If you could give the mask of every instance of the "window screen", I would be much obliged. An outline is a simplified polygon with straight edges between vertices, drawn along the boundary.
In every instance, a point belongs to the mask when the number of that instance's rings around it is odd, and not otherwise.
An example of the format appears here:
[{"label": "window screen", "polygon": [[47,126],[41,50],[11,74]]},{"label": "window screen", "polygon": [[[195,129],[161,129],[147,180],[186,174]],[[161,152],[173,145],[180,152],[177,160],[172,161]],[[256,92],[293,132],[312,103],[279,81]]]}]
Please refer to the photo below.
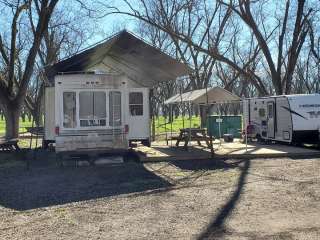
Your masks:
[{"label": "window screen", "polygon": [[268,105],[268,116],[269,118],[273,118],[273,105]]},{"label": "window screen", "polygon": [[63,95],[63,127],[66,128],[72,128],[76,127],[76,93],[74,92],[64,92]]},{"label": "window screen", "polygon": [[264,108],[260,108],[259,111],[259,116],[261,117],[265,117],[265,109]]},{"label": "window screen", "polygon": [[117,91],[110,91],[109,94],[109,126],[120,126],[121,124],[121,92]]},{"label": "window screen", "polygon": [[79,113],[80,125],[81,127],[96,126],[106,126],[106,96],[105,92],[99,92],[87,91],[85,92],[80,92],[79,95]]},{"label": "window screen", "polygon": [[139,116],[143,115],[143,96],[142,92],[132,92],[130,93],[129,94],[129,106],[130,114],[133,116]]}]

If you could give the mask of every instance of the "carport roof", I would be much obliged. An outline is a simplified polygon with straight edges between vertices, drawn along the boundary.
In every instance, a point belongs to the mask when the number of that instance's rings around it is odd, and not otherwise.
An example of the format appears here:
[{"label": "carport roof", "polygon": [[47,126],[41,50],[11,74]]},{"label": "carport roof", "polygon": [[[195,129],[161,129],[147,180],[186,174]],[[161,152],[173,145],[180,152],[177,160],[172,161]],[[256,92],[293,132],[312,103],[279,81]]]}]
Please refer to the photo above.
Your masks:
[{"label": "carport roof", "polygon": [[55,64],[48,67],[46,70],[49,81],[52,81],[55,75],[59,73],[73,73],[86,71],[90,67],[101,62],[107,55],[120,64],[122,64],[127,69],[137,69],[143,73],[150,80],[145,84],[153,86],[159,82],[176,79],[178,77],[187,75],[191,69],[186,65],[178,61],[172,57],[166,54],[157,48],[147,43],[141,39],[130,33],[124,30],[111,37],[106,41]]},{"label": "carport roof", "polygon": [[215,87],[206,89],[202,89],[190,91],[182,94],[177,94],[170,98],[165,101],[165,104],[175,104],[185,102],[190,102],[198,104],[202,104],[227,103],[236,101],[240,101],[240,98],[236,95],[228,91],[223,88],[217,86]]}]

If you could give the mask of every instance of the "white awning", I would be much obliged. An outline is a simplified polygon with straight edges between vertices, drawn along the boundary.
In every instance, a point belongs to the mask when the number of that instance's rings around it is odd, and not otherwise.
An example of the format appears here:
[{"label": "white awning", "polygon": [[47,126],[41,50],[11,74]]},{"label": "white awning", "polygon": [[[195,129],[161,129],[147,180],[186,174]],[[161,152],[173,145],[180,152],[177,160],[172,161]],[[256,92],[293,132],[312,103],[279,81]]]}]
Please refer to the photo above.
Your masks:
[{"label": "white awning", "polygon": [[190,91],[182,94],[177,94],[170,98],[165,101],[165,104],[176,104],[186,102],[191,102],[197,104],[206,104],[225,103],[229,103],[237,101],[240,101],[240,98],[234,94],[220,87],[212,87],[214,88],[203,89]]}]

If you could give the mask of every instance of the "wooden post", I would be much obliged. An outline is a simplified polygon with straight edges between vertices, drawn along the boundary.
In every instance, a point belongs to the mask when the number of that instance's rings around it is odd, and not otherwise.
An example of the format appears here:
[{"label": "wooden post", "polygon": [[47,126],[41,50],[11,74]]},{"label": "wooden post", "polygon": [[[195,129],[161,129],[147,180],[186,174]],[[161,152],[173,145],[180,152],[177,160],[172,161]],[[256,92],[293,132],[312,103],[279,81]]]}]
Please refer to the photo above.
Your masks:
[{"label": "wooden post", "polygon": [[153,114],[152,119],[152,141],[155,141],[155,117]]},{"label": "wooden post", "polygon": [[165,120],[165,124],[164,125],[165,129],[166,143],[168,147],[168,139],[167,132],[166,128],[167,130],[166,125],[166,116],[164,119]]},{"label": "wooden post", "polygon": [[211,158],[213,158],[215,153],[213,147],[212,134],[210,131],[210,144]]},{"label": "wooden post", "polygon": [[192,116],[191,107],[191,105],[192,107],[191,102],[189,102],[189,138],[188,145],[191,141],[191,126]]},{"label": "wooden post", "polygon": [[170,131],[171,129],[170,138],[170,145],[172,148],[172,137],[173,123],[173,115],[172,104],[170,104],[170,108],[171,120],[171,127]]}]

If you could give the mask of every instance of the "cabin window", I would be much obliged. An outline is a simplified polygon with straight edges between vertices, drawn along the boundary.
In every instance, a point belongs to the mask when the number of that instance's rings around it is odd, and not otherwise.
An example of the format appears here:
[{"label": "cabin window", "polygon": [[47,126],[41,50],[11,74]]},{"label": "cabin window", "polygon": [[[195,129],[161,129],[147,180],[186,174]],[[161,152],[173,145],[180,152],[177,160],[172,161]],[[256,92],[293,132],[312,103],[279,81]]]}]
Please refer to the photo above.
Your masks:
[{"label": "cabin window", "polygon": [[121,124],[121,92],[117,91],[110,91],[109,94],[109,125],[112,126],[120,126]]},{"label": "cabin window", "polygon": [[260,108],[259,111],[259,116],[261,117],[265,117],[265,109],[264,108]]},{"label": "cabin window", "polygon": [[106,126],[106,93],[104,92],[84,91],[79,93],[79,115],[80,125],[81,127],[100,126]]},{"label": "cabin window", "polygon": [[143,115],[143,96],[142,92],[132,92],[130,93],[129,94],[129,106],[130,114],[133,116],[139,116]]},{"label": "cabin window", "polygon": [[74,92],[63,92],[63,127],[66,128],[72,128],[76,127],[76,93]]}]

